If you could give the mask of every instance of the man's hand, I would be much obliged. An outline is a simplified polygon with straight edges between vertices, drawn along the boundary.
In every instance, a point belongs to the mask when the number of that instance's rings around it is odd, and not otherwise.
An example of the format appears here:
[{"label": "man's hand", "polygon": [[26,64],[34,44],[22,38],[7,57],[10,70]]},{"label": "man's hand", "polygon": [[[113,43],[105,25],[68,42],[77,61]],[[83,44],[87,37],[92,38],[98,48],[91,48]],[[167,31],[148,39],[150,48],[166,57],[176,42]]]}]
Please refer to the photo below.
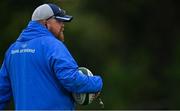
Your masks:
[{"label": "man's hand", "polygon": [[97,94],[96,92],[94,99],[98,98],[100,96],[100,92],[98,92]]},{"label": "man's hand", "polygon": [[93,99],[96,100],[94,99],[98,99],[99,103],[100,104],[102,109],[104,108],[104,104],[100,97],[98,96],[100,96],[100,92],[99,92],[97,93],[96,93]]}]

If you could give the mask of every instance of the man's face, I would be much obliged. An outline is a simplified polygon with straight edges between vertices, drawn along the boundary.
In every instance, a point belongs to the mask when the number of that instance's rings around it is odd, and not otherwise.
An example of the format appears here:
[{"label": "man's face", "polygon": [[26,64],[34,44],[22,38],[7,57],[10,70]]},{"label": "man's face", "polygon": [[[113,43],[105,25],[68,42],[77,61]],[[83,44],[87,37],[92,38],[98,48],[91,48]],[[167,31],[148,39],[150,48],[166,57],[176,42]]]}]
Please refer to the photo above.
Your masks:
[{"label": "man's face", "polygon": [[64,23],[57,20],[53,18],[51,20],[50,18],[47,22],[47,26],[48,30],[54,34],[59,40],[64,41],[64,37],[63,33],[64,29]]}]

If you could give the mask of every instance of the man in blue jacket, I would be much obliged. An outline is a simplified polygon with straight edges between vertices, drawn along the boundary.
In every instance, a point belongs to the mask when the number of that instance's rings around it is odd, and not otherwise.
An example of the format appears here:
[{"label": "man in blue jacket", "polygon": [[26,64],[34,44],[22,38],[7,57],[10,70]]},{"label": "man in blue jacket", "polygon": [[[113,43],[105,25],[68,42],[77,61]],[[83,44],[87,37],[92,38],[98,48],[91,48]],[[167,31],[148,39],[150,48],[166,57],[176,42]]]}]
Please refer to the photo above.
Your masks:
[{"label": "man in blue jacket", "polygon": [[72,20],[72,16],[66,15],[64,10],[60,9],[57,5],[53,4],[43,4],[35,9],[32,15],[32,19],[29,23],[27,27],[22,32],[18,38],[15,43],[13,43],[7,51],[0,71],[0,109],[4,109],[9,101],[11,96],[13,95],[16,110],[25,109],[34,109],[38,110],[49,109],[75,110],[75,105],[74,101],[72,97],[72,93],[97,93],[101,91],[102,87],[102,81],[101,77],[97,76],[89,76],[83,75],[78,72],[78,66],[76,62],[73,58],[64,44],[63,45],[64,38],[63,34],[64,26],[63,22],[68,22]]}]

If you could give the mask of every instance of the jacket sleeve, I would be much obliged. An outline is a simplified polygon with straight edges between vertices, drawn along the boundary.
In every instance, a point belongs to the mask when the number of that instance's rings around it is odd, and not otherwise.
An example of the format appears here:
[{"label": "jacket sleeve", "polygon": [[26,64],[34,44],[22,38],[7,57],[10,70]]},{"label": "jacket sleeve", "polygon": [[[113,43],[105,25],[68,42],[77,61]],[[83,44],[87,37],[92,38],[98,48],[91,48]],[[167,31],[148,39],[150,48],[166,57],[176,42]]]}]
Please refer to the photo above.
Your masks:
[{"label": "jacket sleeve", "polygon": [[9,101],[12,94],[11,91],[11,87],[10,82],[7,71],[5,64],[5,63],[4,61],[0,70],[0,110],[5,109],[6,106]]},{"label": "jacket sleeve", "polygon": [[91,92],[93,93],[101,91],[102,87],[102,80],[100,76],[87,76],[80,73],[79,73],[78,69],[78,65],[77,64],[67,49],[64,45],[64,44],[60,42],[61,43],[56,44],[55,43],[53,47],[51,47],[49,54],[49,60],[51,67],[53,67],[54,72],[55,72],[57,77],[60,82],[64,87],[66,89],[71,92],[78,93],[82,93]]}]

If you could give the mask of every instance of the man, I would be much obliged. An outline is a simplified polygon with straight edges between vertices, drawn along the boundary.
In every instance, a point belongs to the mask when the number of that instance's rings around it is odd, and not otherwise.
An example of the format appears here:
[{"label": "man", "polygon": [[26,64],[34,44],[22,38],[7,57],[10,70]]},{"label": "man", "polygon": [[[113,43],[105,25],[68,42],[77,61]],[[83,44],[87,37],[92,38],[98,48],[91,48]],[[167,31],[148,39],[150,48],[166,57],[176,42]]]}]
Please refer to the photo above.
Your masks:
[{"label": "man", "polygon": [[33,110],[34,109],[39,110],[48,109],[52,110],[56,109],[67,110],[75,110],[75,105],[74,101],[72,97],[72,93],[97,93],[101,91],[102,87],[102,81],[101,77],[97,76],[90,77],[90,76],[83,75],[78,72],[78,66],[76,62],[71,55],[68,50],[62,42],[64,41],[63,30],[64,30],[64,26],[63,22],[69,22],[72,20],[72,16],[65,15],[65,11],[64,11],[54,4],[43,4],[35,9],[32,15],[32,19],[29,23],[27,27],[22,32],[18,38],[15,43],[13,43],[7,51],[0,72],[0,109],[4,109],[13,94],[13,96],[16,110],[24,109],[25,110],[29,109]]}]

